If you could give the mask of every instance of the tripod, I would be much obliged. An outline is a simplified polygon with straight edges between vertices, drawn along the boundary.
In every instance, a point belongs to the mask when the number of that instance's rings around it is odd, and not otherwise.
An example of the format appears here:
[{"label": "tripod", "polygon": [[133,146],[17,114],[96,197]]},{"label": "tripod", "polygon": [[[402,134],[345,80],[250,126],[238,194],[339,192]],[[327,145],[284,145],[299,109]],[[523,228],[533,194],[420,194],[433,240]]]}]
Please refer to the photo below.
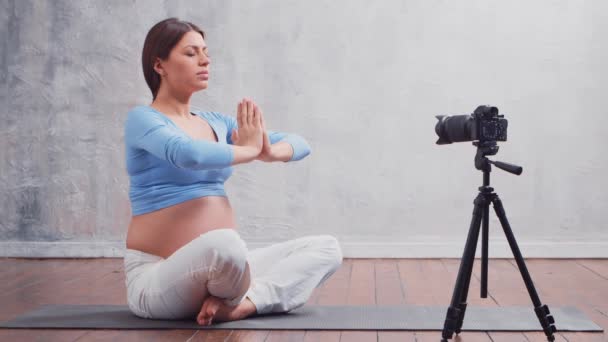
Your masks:
[{"label": "tripod", "polygon": [[476,168],[483,171],[483,184],[479,189],[479,193],[475,199],[473,214],[450,305],[447,311],[442,334],[442,342],[452,338],[454,332],[460,334],[467,306],[466,302],[480,229],[482,223],[481,298],[487,298],[488,237],[489,217],[489,205],[492,203],[503,229],[534,306],[534,309],[548,341],[555,341],[553,334],[556,330],[554,318],[550,314],[548,306],[542,304],[537,293],[506,216],[501,200],[490,185],[491,164],[507,172],[518,175],[523,171],[521,167],[498,161],[491,161],[486,156],[498,153],[498,147],[495,142],[472,143],[478,148],[475,160]]}]

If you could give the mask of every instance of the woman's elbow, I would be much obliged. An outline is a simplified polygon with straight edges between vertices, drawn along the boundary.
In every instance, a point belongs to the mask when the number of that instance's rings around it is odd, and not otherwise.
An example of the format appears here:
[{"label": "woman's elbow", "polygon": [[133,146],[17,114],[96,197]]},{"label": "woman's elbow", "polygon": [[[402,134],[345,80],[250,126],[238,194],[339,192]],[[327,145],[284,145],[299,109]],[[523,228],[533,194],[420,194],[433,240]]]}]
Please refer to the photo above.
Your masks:
[{"label": "woman's elbow", "polygon": [[302,159],[308,156],[311,152],[311,147],[309,143],[304,139],[300,137],[298,137],[294,147],[294,153],[291,160],[293,161],[297,161]]}]

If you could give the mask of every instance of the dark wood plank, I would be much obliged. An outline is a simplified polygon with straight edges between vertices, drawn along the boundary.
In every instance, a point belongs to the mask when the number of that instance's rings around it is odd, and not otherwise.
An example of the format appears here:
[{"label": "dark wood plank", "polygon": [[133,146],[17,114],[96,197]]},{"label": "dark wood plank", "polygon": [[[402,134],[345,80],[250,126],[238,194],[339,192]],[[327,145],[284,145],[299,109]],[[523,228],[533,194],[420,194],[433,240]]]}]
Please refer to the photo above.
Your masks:
[{"label": "dark wood plank", "polygon": [[[544,333],[545,332],[525,332],[524,335],[527,339],[530,342],[547,342],[547,338]],[[562,335],[558,333],[559,334],[554,334],[555,340],[555,342],[568,342]]]},{"label": "dark wood plank", "polygon": [[48,259],[44,260],[34,259],[24,263],[21,263],[10,272],[4,275],[6,281],[0,285],[0,300],[10,297],[30,293],[41,286],[48,290],[50,286],[59,286],[86,277],[92,268],[96,268],[100,272],[105,273],[113,264],[107,260],[101,259],[88,259],[82,260],[60,259]]},{"label": "dark wood plank", "polygon": [[490,336],[492,341],[495,342],[528,342],[528,340],[522,333],[506,332],[490,332],[489,335]]},{"label": "dark wood plank", "polygon": [[24,329],[0,329],[0,341],[18,341],[55,342],[74,341],[86,333],[87,331],[67,329],[30,329],[32,330]]},{"label": "dark wood plank", "polygon": [[604,259],[580,259],[575,262],[585,267],[594,272],[604,279],[608,280],[608,260]]},{"label": "dark wood plank", "polygon": [[307,330],[304,338],[304,342],[339,342],[341,333],[340,331],[330,330],[331,331],[311,330]]},{"label": "dark wood plank", "polygon": [[375,271],[375,277],[376,291],[375,296],[377,305],[397,305],[405,303],[404,293],[399,275],[397,261],[393,259],[378,259],[374,261]]},{"label": "dark wood plank", "polygon": [[[375,268],[376,300],[376,305],[400,305],[405,304],[404,292],[399,274],[397,259],[376,259],[374,264]],[[416,341],[415,334],[413,331],[378,331],[378,342],[398,342]]]},{"label": "dark wood plank", "polygon": [[226,342],[264,342],[270,332],[266,330],[233,330],[231,335],[226,339]]},{"label": "dark wood plank", "polygon": [[305,332],[304,330],[272,330],[268,335],[265,342],[300,342],[304,340]]},{"label": "dark wood plank", "polygon": [[565,332],[560,334],[566,339],[570,342],[605,342],[607,341],[605,333],[594,333],[574,332]]},{"label": "dark wood plank", "polygon": [[0,285],[0,289],[5,289],[8,282],[13,279],[16,275],[24,273],[25,268],[30,267],[28,268],[36,267],[40,269],[42,267],[41,263],[34,261],[50,260],[48,259],[38,259],[16,258],[0,258],[0,279],[6,280]]},{"label": "dark wood plank", "polygon": [[194,334],[188,341],[203,342],[222,342],[229,338],[233,332],[233,330],[225,330],[220,329],[216,330],[197,330]]},{"label": "dark wood plank", "polygon": [[[30,302],[40,304],[79,304],[78,298],[71,297],[80,294],[95,294],[98,290],[100,284],[99,281],[113,275],[112,280],[116,282],[124,281],[124,277],[121,279],[122,265],[116,262],[110,263],[101,260],[98,262],[89,262],[81,264],[71,263],[67,263],[69,270],[52,270],[50,275],[44,280],[46,274],[42,273],[40,275],[43,281],[25,289],[19,289],[17,294]],[[85,286],[89,291],[83,291]]]},{"label": "dark wood plank", "polygon": [[435,301],[431,292],[427,290],[427,284],[430,280],[425,278],[427,274],[424,273],[421,260],[413,259],[400,259],[398,262],[398,269],[402,287],[404,292],[404,301],[406,304],[419,305],[425,305],[434,304]]},{"label": "dark wood plank", "polygon": [[[376,301],[375,296],[374,260],[370,259],[357,259],[353,262],[350,279],[350,285],[346,304],[351,305],[375,305]],[[351,330],[347,331],[342,331],[340,341],[345,342],[376,342],[378,338],[377,331],[360,331]]]},{"label": "dark wood plank", "polygon": [[[16,261],[12,275],[28,280],[16,282],[15,286],[24,286],[15,289],[9,294],[1,296],[3,304],[0,308],[0,319],[5,320],[34,309],[43,304],[51,304],[53,299],[60,304],[74,292],[69,286],[62,286],[67,283],[80,288],[77,284],[88,276],[95,278],[103,277],[114,268],[113,262],[106,260],[88,259],[80,261],[76,260],[54,259],[33,260],[29,259]],[[90,330],[54,329],[43,330],[35,329],[1,329],[0,334],[0,340],[48,340],[69,341],[74,340],[90,332]],[[92,269],[98,270],[94,275],[89,274]]]},{"label": "dark wood plank", "polygon": [[139,341],[143,342],[152,341],[187,341],[190,337],[196,333],[196,331],[190,330],[95,330],[83,335],[79,338],[75,340],[79,342],[84,341]]},{"label": "dark wood plank", "polygon": [[373,260],[367,259],[362,259],[360,260],[355,260],[352,266],[349,291],[348,290],[347,304],[352,305],[375,305],[375,286],[374,265]]},{"label": "dark wood plank", "polygon": [[[436,300],[432,291],[429,291],[427,285],[432,280],[426,278],[427,276],[423,264],[424,260],[418,259],[400,259],[397,264],[403,292],[404,303],[412,305],[429,305],[436,304]],[[431,341],[437,341],[441,334],[440,332],[426,332],[414,331],[414,337],[415,341],[422,341],[426,340]]]},{"label": "dark wood plank", "polygon": [[377,341],[377,331],[370,331],[349,330],[345,331],[342,331],[340,339],[341,342],[364,342]]},{"label": "dark wood plank", "polygon": [[[491,341],[487,334],[479,332],[468,332],[458,335],[454,335],[453,339],[447,341],[460,342],[484,342]],[[441,340],[441,332],[432,332],[429,331],[425,332],[416,332],[416,342],[437,342]]]}]

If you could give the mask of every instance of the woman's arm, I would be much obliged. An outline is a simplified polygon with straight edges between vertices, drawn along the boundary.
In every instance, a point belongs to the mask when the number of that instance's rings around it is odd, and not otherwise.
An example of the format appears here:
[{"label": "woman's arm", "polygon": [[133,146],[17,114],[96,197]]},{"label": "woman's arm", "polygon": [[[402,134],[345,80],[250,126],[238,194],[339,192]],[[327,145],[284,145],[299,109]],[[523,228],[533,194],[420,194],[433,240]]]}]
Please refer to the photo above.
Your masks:
[{"label": "woman's arm", "polygon": [[228,167],[234,159],[233,147],[204,140],[194,140],[170,127],[166,121],[156,112],[139,108],[135,108],[128,113],[125,129],[125,140],[130,145],[147,151],[158,158],[162,159],[179,168],[196,169],[209,169]]},{"label": "woman's arm", "polygon": [[233,148],[234,159],[231,165],[235,165],[250,162],[256,159],[257,155],[259,155],[259,150],[253,147],[248,146],[226,145]]},{"label": "woman's arm", "polygon": [[125,129],[125,139],[128,144],[147,151],[158,158],[162,159],[179,168],[196,169],[214,169],[228,167],[234,164],[252,161],[260,153],[257,149],[247,146],[237,146],[221,144],[204,140],[194,140],[170,127],[164,119],[157,113],[136,107],[128,113]]}]

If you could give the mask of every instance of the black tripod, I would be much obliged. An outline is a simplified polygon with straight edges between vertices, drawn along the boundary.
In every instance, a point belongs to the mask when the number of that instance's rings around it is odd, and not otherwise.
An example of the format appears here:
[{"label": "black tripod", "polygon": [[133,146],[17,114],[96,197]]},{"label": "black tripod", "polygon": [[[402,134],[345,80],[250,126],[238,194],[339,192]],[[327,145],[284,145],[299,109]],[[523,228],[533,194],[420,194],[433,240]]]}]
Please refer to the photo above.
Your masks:
[{"label": "black tripod", "polygon": [[490,201],[493,205],[494,210],[499,219],[524,281],[534,306],[535,311],[548,341],[555,341],[553,334],[556,330],[553,317],[550,313],[548,306],[541,303],[514,236],[501,201],[490,185],[491,164],[510,173],[519,175],[522,171],[521,167],[498,161],[491,161],[485,156],[494,155],[499,151],[496,142],[487,142],[481,143],[473,142],[478,148],[475,160],[476,168],[483,171],[483,184],[479,189],[479,193],[475,199],[472,219],[459,269],[453,294],[450,305],[447,311],[442,334],[442,342],[452,338],[454,332],[460,334],[467,306],[466,302],[479,234],[481,224],[483,223],[482,237],[481,282],[481,298],[487,298],[488,237],[489,215],[489,209]]}]

